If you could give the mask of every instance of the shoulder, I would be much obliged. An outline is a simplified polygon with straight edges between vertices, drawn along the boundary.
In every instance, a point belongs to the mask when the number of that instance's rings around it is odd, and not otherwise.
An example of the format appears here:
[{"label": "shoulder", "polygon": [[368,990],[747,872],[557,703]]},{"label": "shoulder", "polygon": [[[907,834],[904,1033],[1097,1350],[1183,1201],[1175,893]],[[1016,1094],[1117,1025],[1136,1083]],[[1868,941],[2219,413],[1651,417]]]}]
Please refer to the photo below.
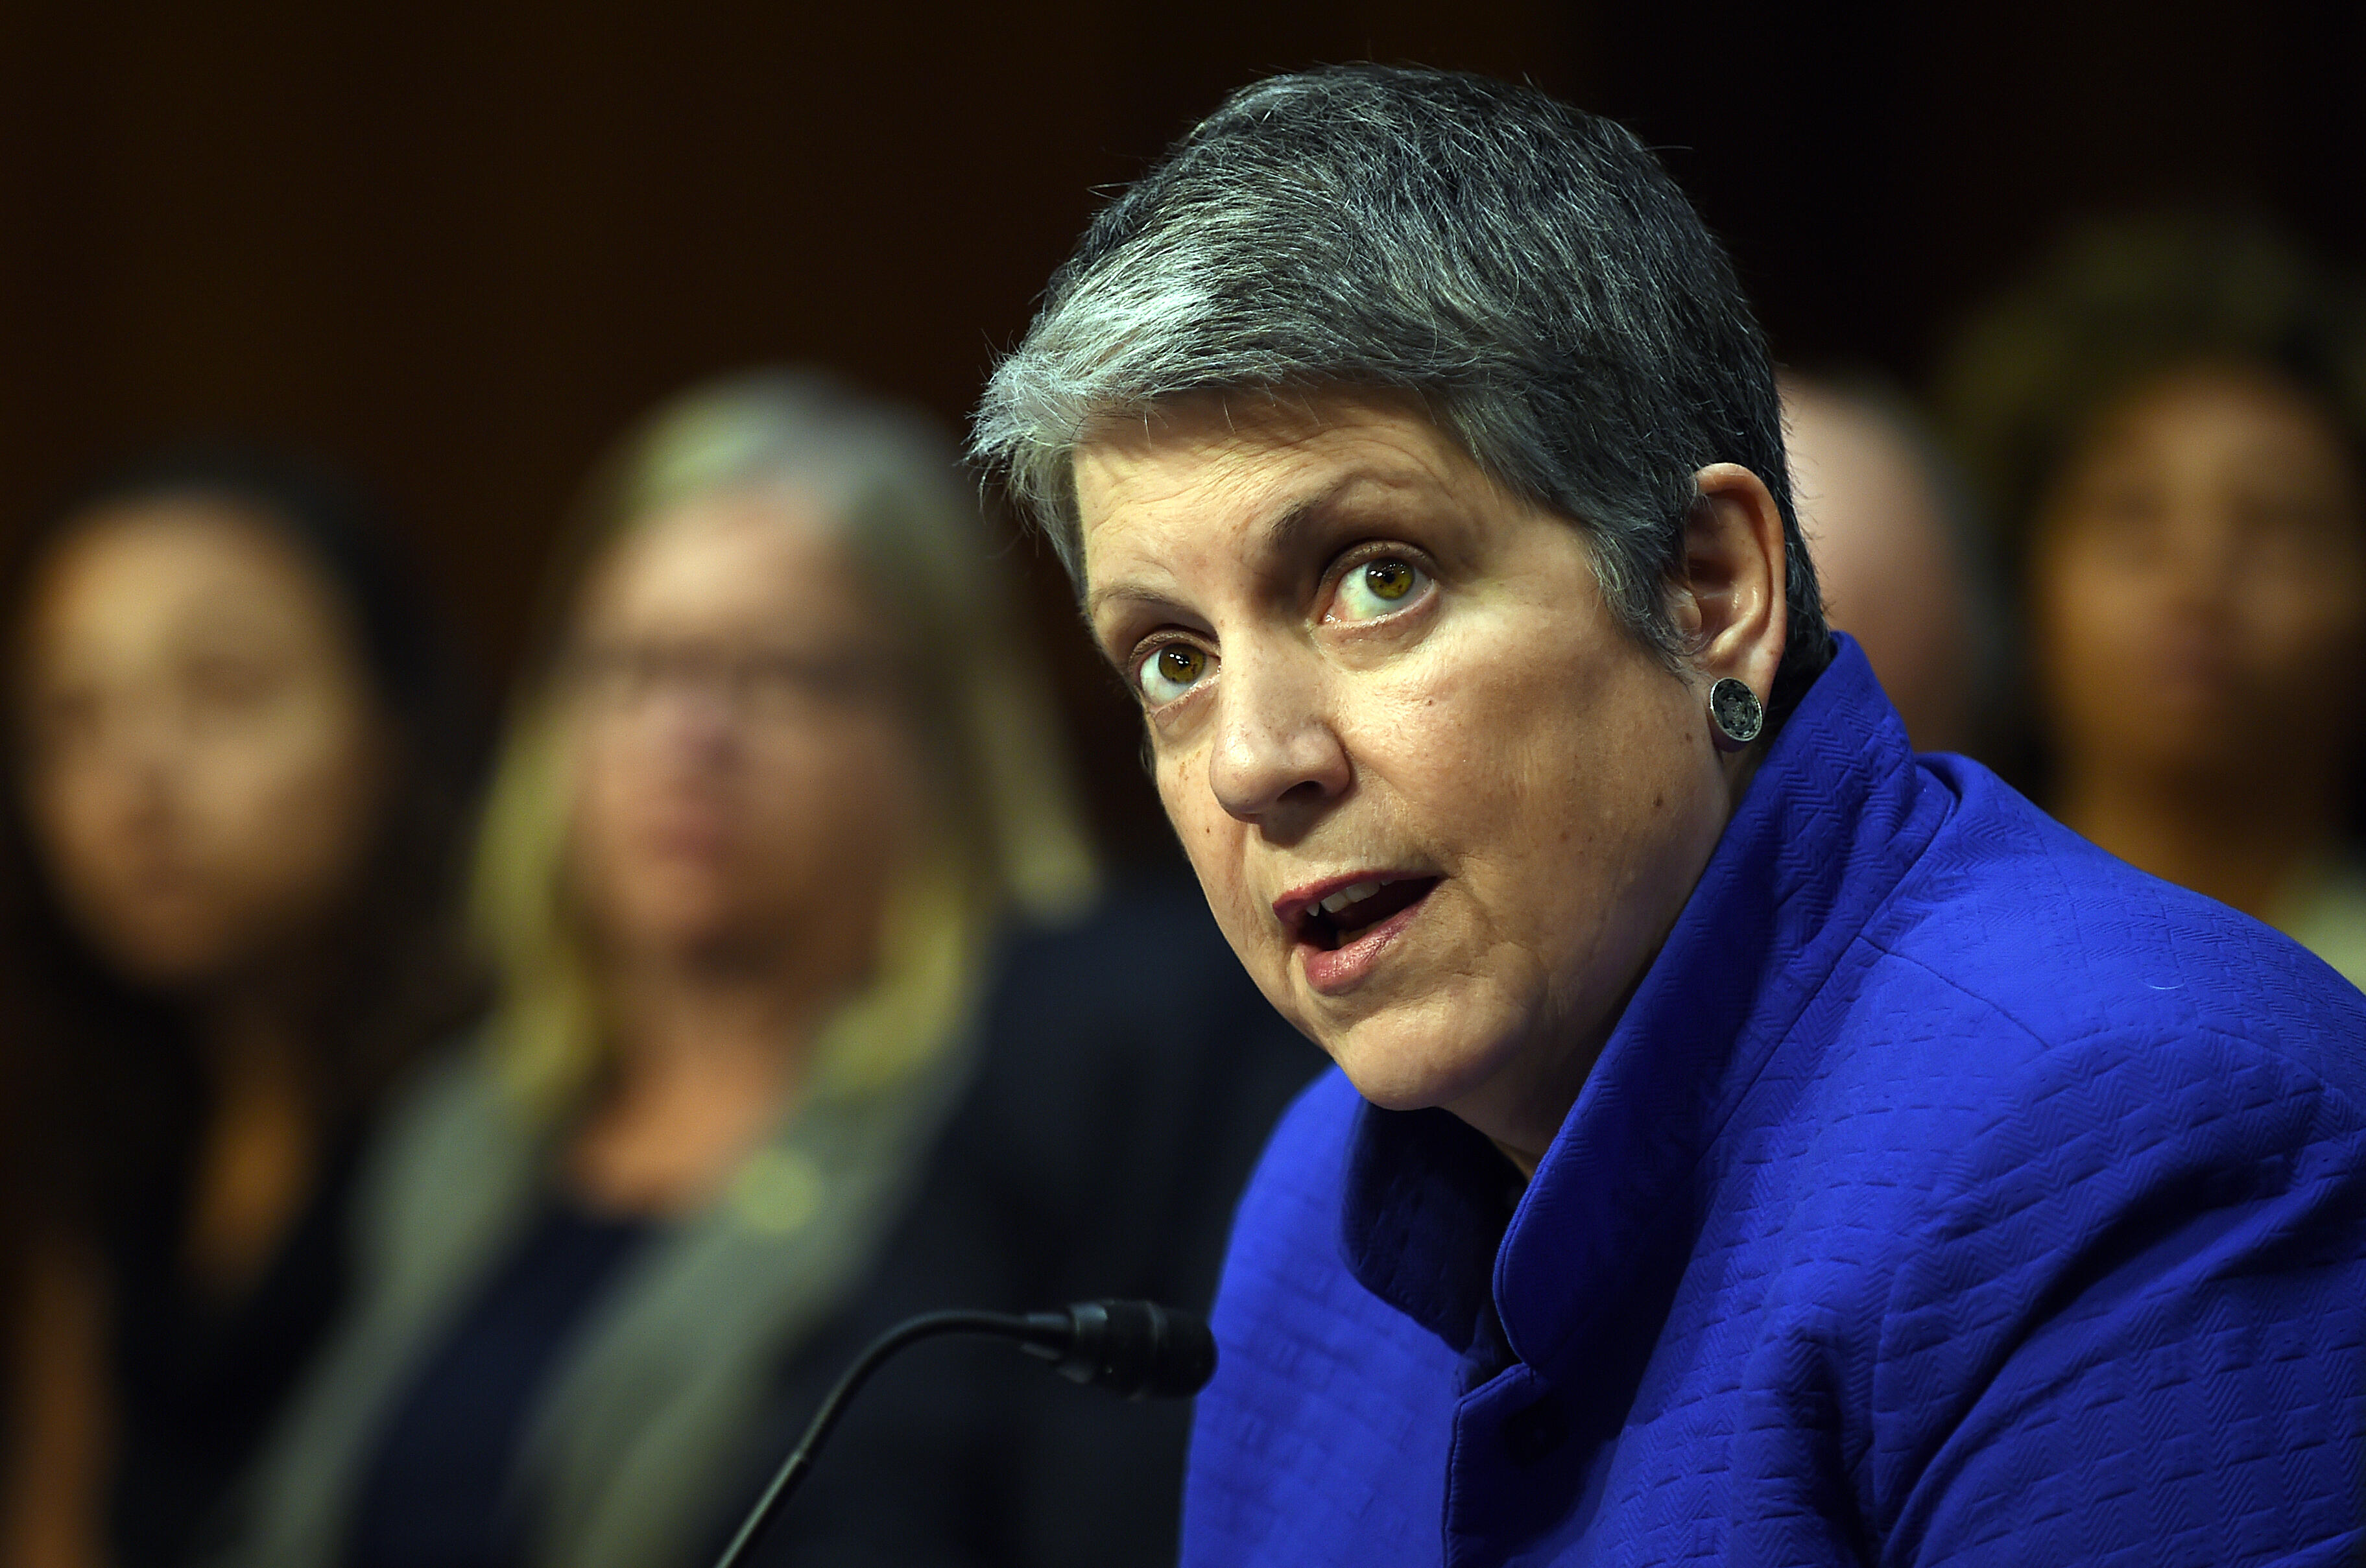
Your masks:
[{"label": "shoulder", "polygon": [[2135,871],[2060,828],[1975,763],[1925,758],[1925,776],[1957,797],[1948,820],[1866,924],[1824,989],[1799,1020],[1741,1121],[1795,1154],[1790,1235],[1879,1265],[1866,1280],[1865,1327],[1897,1343],[1916,1312],[1942,1358],[1966,1353],[1960,1322],[2027,1321],[2138,1235],[2210,1225],[2253,1201],[2338,1249],[2360,1246],[2366,1197],[2366,998],[2289,939],[2226,908]]},{"label": "shoulder", "polygon": [[513,1145],[527,1141],[526,1119],[503,1085],[485,1034],[476,1033],[457,1039],[422,1061],[389,1101],[370,1138],[366,1173],[377,1189],[400,1188],[412,1181],[448,1170],[453,1160],[472,1161],[489,1145]]},{"label": "shoulder", "polygon": [[[2366,1153],[2366,998],[2289,939],[2226,908],[2132,869],[2058,827],[1976,765],[1940,758],[1942,778],[1962,796],[1959,809],[1872,920],[1831,987],[1814,1113],[1825,1142],[1861,1141],[1930,1224],[1979,1235],[2025,1264],[2031,1250],[2076,1251],[2089,1230],[2146,1202],[2194,1212],[2236,1172],[2269,1166],[2301,1182]],[[1831,1132],[1859,1114],[1874,1130]],[[1981,1222],[1989,1210],[2011,1220],[2000,1230]]]},{"label": "shoulder", "polygon": [[[1982,1499],[2012,1496],[2042,1517],[2095,1520],[2096,1496],[2147,1497],[2155,1509],[2199,1508],[2222,1534],[2248,1515],[2233,1492],[2270,1498],[2285,1535],[2311,1538],[2351,1483],[2366,1337],[2366,999],[2319,961],[2262,924],[2128,868],[2051,823],[1981,771],[1944,759],[1936,771],[1962,805],[1863,936],[1834,987],[1810,1119],[1888,1207],[1865,1313],[1866,1473],[1885,1538],[1940,1546],[2016,1527]],[[2152,1461],[2160,1432],[2185,1433],[2191,1464],[2174,1485]]]},{"label": "shoulder", "polygon": [[466,1035],[422,1063],[388,1106],[368,1141],[355,1192],[355,1226],[360,1265],[373,1292],[407,1292],[427,1279],[442,1280],[471,1262],[520,1206],[535,1183],[542,1140],[525,1109],[502,1082],[485,1032]]},{"label": "shoulder", "polygon": [[422,1061],[386,1105],[364,1151],[354,1208],[355,1289],[344,1315],[278,1421],[273,1438],[250,1472],[233,1525],[237,1549],[222,1560],[277,1567],[332,1561],[352,1486],[386,1403],[497,1234],[489,1221],[505,1212],[516,1194],[514,1184],[488,1180],[488,1173],[504,1167],[526,1168],[519,1152],[531,1147],[484,1053],[482,1034],[469,1034]]},{"label": "shoulder", "polygon": [[1974,1542],[2011,1540],[2030,1558],[2079,1556],[2098,1540],[2181,1540],[2196,1561],[2236,1562],[2336,1540],[2353,1526],[2366,1371],[2366,1120],[2356,1099],[2271,1041],[2199,1027],[2177,1035],[2107,1031],[2034,1055],[2003,1079],[1990,1117],[1944,1161],[1921,1213],[1898,1233],[1864,1371],[1871,1420],[1865,1469],[1882,1536],[1942,1558]]},{"label": "shoulder", "polygon": [[[1922,761],[1931,784],[1956,796],[1947,821],[1864,925],[1819,994],[1797,1020],[1740,1122],[1799,1151],[1808,1211],[1853,1224],[1873,1204],[1893,1235],[1949,1200],[2019,1171],[2021,1179],[2045,1182],[2057,1220],[2065,1204],[2129,1201],[2191,1162],[2238,1162],[2268,1150],[2296,1151],[2366,1121],[2366,998],[2287,938],[2224,907],[2133,870],[2057,826],[1977,765],[1942,757]],[[2063,1185],[2063,1161],[2079,1152],[2100,1162],[2094,1181]]]},{"label": "shoulder", "polygon": [[2214,901],[2133,869],[2054,822],[1984,769],[1957,758],[1924,759],[1926,773],[1958,796],[1957,807],[1862,936],[1879,959],[1865,978],[1870,1001],[1887,985],[1915,990],[1933,981],[1955,1010],[1980,1016],[1986,1032],[2016,1035],[2033,1056],[2089,1041],[2133,1051],[2250,1051],[2281,1059],[2332,1097],[2366,1109],[2366,997],[2289,937]]}]

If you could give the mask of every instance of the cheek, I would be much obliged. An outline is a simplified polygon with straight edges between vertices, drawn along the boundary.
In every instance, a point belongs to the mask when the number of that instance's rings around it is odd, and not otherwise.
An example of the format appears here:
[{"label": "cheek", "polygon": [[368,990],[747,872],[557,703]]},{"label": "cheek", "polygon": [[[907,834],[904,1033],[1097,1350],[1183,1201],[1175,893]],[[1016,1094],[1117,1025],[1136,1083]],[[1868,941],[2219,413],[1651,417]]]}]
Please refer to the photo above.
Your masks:
[{"label": "cheek", "polygon": [[635,818],[657,808],[666,795],[671,772],[665,747],[625,724],[579,718],[568,753],[567,775],[571,781],[571,815],[578,836],[602,841],[628,836]]},{"label": "cheek", "polygon": [[2143,630],[2159,618],[2143,581],[2135,572],[2110,564],[2098,550],[2067,540],[2043,549],[2032,561],[2030,581],[2031,634],[2041,682],[2055,692],[2067,694],[2123,680],[2123,668],[2140,646]]},{"label": "cheek", "polygon": [[2262,574],[2241,601],[2246,630],[2260,660],[2290,678],[2303,678],[2329,665],[2347,664],[2357,657],[2361,637],[2366,636],[2366,574],[2356,560],[2317,563],[2308,570],[2286,570]]},{"label": "cheek", "polygon": [[28,769],[23,786],[26,809],[37,840],[53,854],[81,853],[104,837],[103,822],[120,812],[117,802],[123,792],[123,784],[110,768],[53,756],[37,761]]},{"label": "cheek", "polygon": [[919,765],[897,737],[882,732],[851,736],[835,747],[804,749],[750,777],[751,836],[761,841],[760,856],[788,874],[819,880],[826,897],[830,881],[846,877],[865,882],[884,878],[893,862],[916,835],[922,812]]},{"label": "cheek", "polygon": [[327,894],[364,852],[375,816],[382,760],[361,715],[348,708],[328,707],[288,718],[243,741],[213,746],[193,767],[189,794],[191,826],[227,862],[252,865],[259,882],[315,893]]},{"label": "cheek", "polygon": [[632,760],[588,730],[577,736],[564,768],[568,852],[580,875],[592,876],[614,861],[616,845],[626,836],[622,828],[629,819],[631,802],[635,794]]},{"label": "cheek", "polygon": [[1690,687],[1665,669],[1655,653],[1606,625],[1580,637],[1542,624],[1455,661],[1450,672],[1375,711],[1373,768],[1460,887],[1456,905],[1470,923],[1464,963],[1472,976],[1492,976],[1504,1007],[1590,1028],[1597,1011],[1614,1003],[1675,910],[1715,842],[1725,815],[1723,773]]},{"label": "cheek", "polygon": [[1177,755],[1158,757],[1154,779],[1167,818],[1209,899],[1211,909],[1230,935],[1242,924],[1247,870],[1244,859],[1249,839],[1244,826],[1222,807],[1207,780],[1207,760],[1202,750],[1195,749]]},{"label": "cheek", "polygon": [[1255,835],[1222,808],[1207,783],[1205,757],[1196,752],[1178,758],[1160,757],[1155,769],[1155,784],[1174,829],[1205,896],[1211,916],[1246,970],[1269,999],[1287,1012],[1290,948],[1251,871]]},{"label": "cheek", "polygon": [[1712,840],[1721,776],[1687,688],[1643,655],[1639,660],[1587,660],[1538,680],[1519,680],[1463,708],[1461,730],[1426,750],[1435,776],[1425,781],[1436,820],[1452,821],[1469,845],[1467,872],[1508,928],[1502,934],[1546,949],[1571,948],[1548,966],[1558,972],[1583,969],[1606,924],[1646,914],[1630,907],[1637,887],[1660,874],[1662,861],[1692,859],[1704,826]]},{"label": "cheek", "polygon": [[37,846],[50,874],[70,904],[87,909],[113,904],[118,887],[137,875],[141,847],[135,843],[125,808],[126,781],[107,766],[52,762],[37,769],[27,783],[27,806]]},{"label": "cheek", "polygon": [[1663,727],[1671,695],[1680,700],[1683,689],[1645,652],[1606,626],[1572,637],[1566,626],[1510,621],[1439,642],[1401,673],[1373,684],[1351,741],[1366,771],[1405,804],[1407,818],[1441,836],[1440,852],[1504,864],[1545,859],[1562,863],[1580,840],[1594,838],[1639,763],[1655,760],[1638,726]]}]

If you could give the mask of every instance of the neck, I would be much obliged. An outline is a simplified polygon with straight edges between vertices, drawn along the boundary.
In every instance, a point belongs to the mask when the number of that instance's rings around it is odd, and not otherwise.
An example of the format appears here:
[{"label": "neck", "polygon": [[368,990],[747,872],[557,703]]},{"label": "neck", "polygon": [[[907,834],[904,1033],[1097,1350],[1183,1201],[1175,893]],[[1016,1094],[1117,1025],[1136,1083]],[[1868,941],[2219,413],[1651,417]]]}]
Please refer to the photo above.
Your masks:
[{"label": "neck", "polygon": [[1489,1140],[1497,1150],[1516,1170],[1524,1182],[1533,1180],[1542,1156],[1514,1145],[1491,1136]]},{"label": "neck", "polygon": [[228,989],[208,998],[197,1010],[197,1040],[208,1077],[220,1085],[284,1078],[299,1073],[303,1054],[303,1032],[296,1021],[296,1010],[272,987],[254,986]]},{"label": "neck", "polygon": [[201,1057],[210,1090],[210,1113],[200,1135],[184,1253],[186,1267],[201,1291],[218,1298],[235,1298],[253,1283],[276,1249],[312,1187],[323,1132],[307,1069],[305,1042],[297,1010],[276,987],[254,985],[224,992],[201,1009],[197,1022]]},{"label": "neck", "polygon": [[2340,801],[2338,769],[2300,767],[2250,768],[2236,775],[2146,773],[2101,769],[2067,770],[2056,800],[2058,818],[2094,843],[2146,871],[2259,918],[2271,913],[2298,874],[2327,853],[2339,836]]},{"label": "neck", "polygon": [[615,964],[610,991],[615,1055],[614,1076],[580,1133],[570,1157],[570,1177],[594,1204],[627,1213],[680,1213],[711,1197],[804,1086],[815,1036],[844,988],[779,958],[707,952],[642,955]]},{"label": "neck", "polygon": [[727,1065],[776,1080],[784,1092],[802,1076],[810,1038],[822,1015],[836,998],[836,987],[788,963],[741,953],[690,953],[650,955],[619,964],[613,991],[621,1081],[712,1072]]}]

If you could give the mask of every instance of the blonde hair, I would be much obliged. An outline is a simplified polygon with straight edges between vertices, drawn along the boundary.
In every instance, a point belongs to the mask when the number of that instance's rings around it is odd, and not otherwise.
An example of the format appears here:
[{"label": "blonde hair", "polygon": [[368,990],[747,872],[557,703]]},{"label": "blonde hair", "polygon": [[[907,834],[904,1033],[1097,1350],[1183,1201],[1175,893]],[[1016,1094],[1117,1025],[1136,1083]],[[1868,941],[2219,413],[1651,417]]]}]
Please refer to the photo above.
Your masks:
[{"label": "blonde hair", "polygon": [[612,1046],[579,911],[572,908],[565,875],[572,800],[568,726],[557,677],[569,618],[589,573],[651,518],[703,496],[731,491],[787,490],[833,521],[856,571],[907,654],[913,720],[932,775],[928,838],[889,894],[869,986],[841,1009],[817,1043],[811,1094],[865,1094],[896,1085],[943,1054],[963,1026],[992,924],[1007,908],[1046,919],[1076,910],[1091,897],[1095,874],[1042,682],[1020,640],[973,492],[961,481],[947,442],[923,415],[865,398],[814,373],[771,370],[695,389],[658,410],[594,471],[569,546],[546,586],[543,642],[524,680],[487,806],[475,863],[471,922],[501,980],[501,1001],[490,1037],[507,1082],[541,1115],[561,1114],[595,1077]]}]

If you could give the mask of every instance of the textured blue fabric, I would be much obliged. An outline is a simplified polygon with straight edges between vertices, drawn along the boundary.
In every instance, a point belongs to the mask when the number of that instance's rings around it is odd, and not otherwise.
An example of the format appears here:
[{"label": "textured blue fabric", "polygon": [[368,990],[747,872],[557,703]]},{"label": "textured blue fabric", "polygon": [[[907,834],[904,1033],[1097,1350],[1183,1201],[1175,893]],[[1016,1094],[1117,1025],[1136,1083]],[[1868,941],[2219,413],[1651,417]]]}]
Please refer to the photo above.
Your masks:
[{"label": "textured blue fabric", "polygon": [[2225,908],[2135,872],[2059,828],[1976,763],[1915,756],[1859,651],[1846,647],[1785,728],[1551,1148],[1524,1192],[1480,1138],[1446,1113],[1377,1111],[1334,1072],[1312,1087],[1278,1131],[1241,1209],[1214,1320],[1223,1359],[1197,1412],[1184,1526],[1187,1568],[1436,1563],[2349,1563],[2366,1541],[2366,998],[2293,942]]}]

